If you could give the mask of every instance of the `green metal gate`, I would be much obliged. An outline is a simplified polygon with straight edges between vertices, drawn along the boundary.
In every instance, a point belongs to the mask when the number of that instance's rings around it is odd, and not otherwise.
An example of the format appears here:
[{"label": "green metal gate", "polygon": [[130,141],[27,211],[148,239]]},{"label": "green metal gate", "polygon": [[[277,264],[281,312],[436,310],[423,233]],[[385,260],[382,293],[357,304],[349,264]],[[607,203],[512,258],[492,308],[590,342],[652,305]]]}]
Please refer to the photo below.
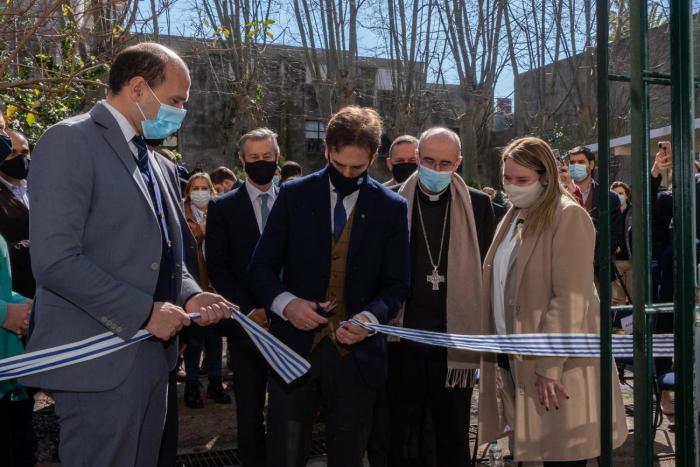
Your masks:
[{"label": "green metal gate", "polygon": [[[691,0],[670,0],[670,39],[671,74],[667,75],[648,71],[648,25],[646,0],[630,0],[630,76],[610,76],[608,65],[609,0],[597,0],[597,51],[599,184],[603,187],[609,187],[609,81],[629,82],[631,105],[632,178],[633,216],[633,244],[634,388],[634,461],[636,466],[651,466],[653,461],[652,380],[653,376],[652,327],[654,314],[674,312],[675,355],[674,360],[676,411],[676,466],[697,467],[696,425],[697,415],[694,393],[695,344],[694,340],[696,267],[695,246],[694,107],[693,26]],[[651,258],[651,236],[650,149],[648,91],[650,85],[671,85],[673,168],[673,219],[674,303],[652,305],[650,268]],[[612,325],[610,281],[602,279],[600,288],[601,308],[601,466],[612,466],[612,370],[611,341]],[[610,278],[610,197],[599,196],[600,225],[600,278]]]}]

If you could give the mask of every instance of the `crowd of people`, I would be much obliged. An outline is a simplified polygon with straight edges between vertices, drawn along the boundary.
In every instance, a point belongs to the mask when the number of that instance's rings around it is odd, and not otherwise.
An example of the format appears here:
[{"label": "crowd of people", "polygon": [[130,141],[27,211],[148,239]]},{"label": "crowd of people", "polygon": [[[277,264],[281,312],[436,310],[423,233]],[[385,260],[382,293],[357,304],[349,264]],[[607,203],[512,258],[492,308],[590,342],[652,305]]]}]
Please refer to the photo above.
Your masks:
[{"label": "crowd of people", "polygon": [[[207,374],[206,398],[225,405],[233,401],[223,380],[225,340],[228,367],[232,370],[240,457],[244,467],[306,466],[314,423],[323,419],[329,466],[358,467],[366,456],[371,466],[471,466],[469,430],[473,388],[478,384],[479,441],[486,443],[507,437],[514,460],[543,462],[548,466],[578,466],[600,454],[600,366],[597,358],[479,353],[385,338],[347,320],[455,334],[598,333],[601,328],[597,287],[603,279],[614,283],[614,304],[631,303],[631,195],[629,185],[617,180],[608,190],[595,182],[596,157],[586,146],[575,147],[562,159],[539,137],[514,139],[502,152],[502,190],[469,188],[457,172],[462,162],[460,137],[448,128],[431,127],[418,136],[404,135],[394,141],[385,162],[393,177],[382,185],[367,174],[380,149],[382,120],[373,108],[344,107],[330,117],[326,130],[325,168],[305,177],[296,161],[282,163],[276,133],[264,127],[248,132],[238,141],[238,159],[246,175],[242,181],[227,167],[187,173],[160,144],[183,122],[190,84],[188,68],[174,52],[155,43],[141,43],[119,53],[110,70],[108,95],[87,113],[59,123],[42,135],[31,157],[25,136],[0,126],[0,359],[65,344],[110,331],[125,339],[146,328],[154,337],[109,355],[0,384],[1,448],[4,466],[34,466],[36,443],[31,424],[34,392],[44,390],[54,399],[60,423],[60,457],[63,466],[175,466],[178,427],[176,386],[180,360],[184,362],[185,405],[202,408],[201,371]],[[672,292],[671,190],[660,183],[671,165],[671,144],[661,143],[652,171],[655,300],[666,300]],[[276,375],[241,326],[227,316],[232,305],[312,364],[307,375],[289,384]],[[600,196],[610,196],[612,277],[601,277],[597,257]],[[619,447],[628,435],[619,384],[613,384],[613,447]],[[657,373],[672,371],[670,359],[657,360]],[[671,395],[664,395],[664,412],[673,412]],[[659,319],[660,333],[670,324]]]}]

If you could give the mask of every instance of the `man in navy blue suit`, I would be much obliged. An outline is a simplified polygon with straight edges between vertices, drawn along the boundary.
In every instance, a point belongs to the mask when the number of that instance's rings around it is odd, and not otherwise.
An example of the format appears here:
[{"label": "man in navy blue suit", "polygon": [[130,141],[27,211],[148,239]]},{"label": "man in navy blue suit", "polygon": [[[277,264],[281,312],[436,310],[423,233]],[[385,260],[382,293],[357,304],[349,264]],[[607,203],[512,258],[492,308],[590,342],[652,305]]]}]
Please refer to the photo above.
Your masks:
[{"label": "man in navy blue suit", "polygon": [[278,196],[250,265],[252,288],[271,316],[270,331],[311,363],[309,375],[289,385],[274,375],[270,376],[268,414],[267,461],[269,466],[305,466],[308,455],[313,421],[319,405],[323,407],[326,425],[326,445],[331,466],[360,467],[367,444],[376,388],[385,382],[387,373],[386,340],[380,335],[369,336],[366,330],[354,325],[340,323],[348,319],[385,323],[395,316],[407,295],[409,284],[409,255],[406,201],[369,177],[367,171],[376,158],[381,138],[381,118],[370,108],[346,107],[332,116],[326,129],[326,168],[309,176],[285,183]]},{"label": "man in navy blue suit", "polygon": [[[239,306],[241,310],[263,327],[267,327],[267,318],[265,310],[251,292],[246,275],[248,265],[277,195],[277,190],[272,182],[279,159],[279,149],[276,133],[266,128],[260,128],[244,134],[238,142],[239,158],[247,174],[247,179],[243,185],[212,201],[208,209],[205,253],[209,277],[216,291]],[[243,467],[265,467],[265,430],[263,414],[265,401],[268,368],[264,358],[237,322],[229,321],[220,325],[228,339],[231,365],[234,372],[234,391],[237,408],[238,444]]]}]

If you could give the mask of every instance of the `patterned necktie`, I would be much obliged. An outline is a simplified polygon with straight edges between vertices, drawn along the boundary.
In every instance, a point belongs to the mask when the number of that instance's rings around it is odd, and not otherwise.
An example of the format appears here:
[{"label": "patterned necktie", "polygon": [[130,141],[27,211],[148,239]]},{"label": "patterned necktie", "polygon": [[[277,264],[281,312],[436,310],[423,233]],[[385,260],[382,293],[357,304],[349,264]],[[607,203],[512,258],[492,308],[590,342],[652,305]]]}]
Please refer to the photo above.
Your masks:
[{"label": "patterned necktie", "polygon": [[333,233],[335,241],[337,242],[342,234],[344,228],[347,221],[347,216],[345,208],[343,202],[343,198],[336,189],[337,199],[336,204],[334,208],[333,217]]},{"label": "patterned necktie", "polygon": [[263,193],[258,196],[261,204],[261,212],[262,228],[264,229],[269,216],[270,210],[268,204],[268,200],[271,196],[267,193]]},{"label": "patterned necktie", "polygon": [[136,158],[137,164],[142,174],[149,175],[148,150],[145,142],[142,136],[136,135],[132,140],[138,151]]}]

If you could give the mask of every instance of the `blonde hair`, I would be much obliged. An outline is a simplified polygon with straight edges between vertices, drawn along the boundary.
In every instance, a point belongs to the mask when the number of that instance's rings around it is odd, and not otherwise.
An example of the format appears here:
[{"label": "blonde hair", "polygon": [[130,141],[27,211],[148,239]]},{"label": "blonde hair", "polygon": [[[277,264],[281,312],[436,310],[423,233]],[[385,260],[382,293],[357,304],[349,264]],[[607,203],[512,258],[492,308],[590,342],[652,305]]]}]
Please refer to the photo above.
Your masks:
[{"label": "blonde hair", "polygon": [[184,201],[189,203],[190,199],[190,194],[192,190],[192,186],[195,180],[200,179],[204,179],[207,183],[210,192],[212,196],[217,195],[210,177],[206,172],[197,172],[191,176],[187,182],[186,187],[184,193]]},{"label": "blonde hair", "polygon": [[556,210],[561,201],[563,195],[575,201],[573,197],[561,184],[559,180],[559,166],[556,158],[550,146],[540,138],[530,136],[512,140],[502,152],[502,164],[509,160],[538,173],[544,186],[544,190],[535,203],[528,210],[527,219],[523,227],[522,236],[536,235],[542,232],[547,226],[551,224]]}]

